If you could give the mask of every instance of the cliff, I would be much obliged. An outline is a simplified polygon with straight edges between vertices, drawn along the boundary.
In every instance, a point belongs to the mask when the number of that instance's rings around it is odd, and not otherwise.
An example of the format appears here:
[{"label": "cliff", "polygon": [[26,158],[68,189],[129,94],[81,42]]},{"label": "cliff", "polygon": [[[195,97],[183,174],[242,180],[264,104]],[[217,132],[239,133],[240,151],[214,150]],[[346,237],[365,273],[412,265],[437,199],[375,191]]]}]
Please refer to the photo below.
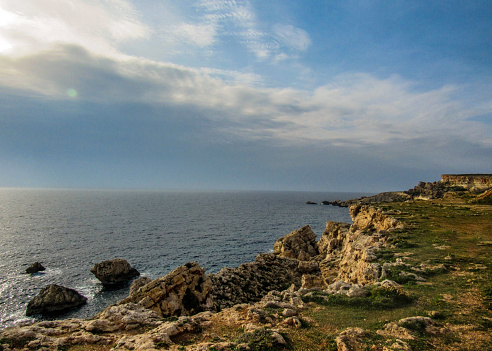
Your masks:
[{"label": "cliff", "polygon": [[447,185],[453,186],[462,187],[468,190],[473,190],[471,191],[479,190],[477,191],[486,190],[492,187],[492,174],[442,174],[441,177],[441,182]]}]

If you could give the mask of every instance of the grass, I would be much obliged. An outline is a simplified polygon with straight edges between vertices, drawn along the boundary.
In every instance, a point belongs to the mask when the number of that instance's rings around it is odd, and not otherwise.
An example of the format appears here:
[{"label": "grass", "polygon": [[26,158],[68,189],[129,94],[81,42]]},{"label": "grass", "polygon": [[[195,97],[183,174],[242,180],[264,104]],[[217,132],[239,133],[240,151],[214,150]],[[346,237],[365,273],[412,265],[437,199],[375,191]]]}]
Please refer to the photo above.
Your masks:
[{"label": "grass", "polygon": [[[356,300],[343,297],[325,297],[319,294],[310,300],[310,309],[305,313],[316,321],[316,326],[290,331],[289,336],[294,350],[336,350],[335,337],[343,330],[350,327],[360,327],[368,332],[366,343],[370,349],[371,345],[382,346],[375,332],[388,322],[412,316],[431,316],[438,322],[459,328],[457,332],[439,336],[423,336],[407,343],[415,350],[477,350],[492,349],[492,258],[490,245],[479,244],[492,241],[492,206],[472,203],[473,196],[465,194],[457,197],[438,200],[383,204],[384,210],[392,212],[394,216],[404,223],[404,229],[387,233],[388,246],[377,253],[378,263],[395,262],[397,257],[406,257],[405,262],[414,267],[426,266],[420,271],[413,271],[405,266],[393,266],[389,271],[389,279],[400,281],[408,298],[401,301],[389,299],[380,304],[375,294]],[[419,283],[411,278],[401,279],[400,271],[413,272],[427,280]],[[460,330],[461,326],[468,326],[465,332]],[[382,308],[386,303],[391,309]]]}]

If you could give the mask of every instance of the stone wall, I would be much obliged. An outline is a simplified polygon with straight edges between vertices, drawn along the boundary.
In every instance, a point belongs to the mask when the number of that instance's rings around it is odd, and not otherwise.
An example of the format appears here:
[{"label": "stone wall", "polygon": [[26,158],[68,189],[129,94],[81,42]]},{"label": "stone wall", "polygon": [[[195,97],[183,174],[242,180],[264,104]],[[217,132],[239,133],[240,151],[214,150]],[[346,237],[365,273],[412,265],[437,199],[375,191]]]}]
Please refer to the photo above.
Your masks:
[{"label": "stone wall", "polygon": [[441,177],[441,182],[451,185],[455,186],[459,186],[469,190],[482,190],[492,188],[492,174],[442,174]]}]

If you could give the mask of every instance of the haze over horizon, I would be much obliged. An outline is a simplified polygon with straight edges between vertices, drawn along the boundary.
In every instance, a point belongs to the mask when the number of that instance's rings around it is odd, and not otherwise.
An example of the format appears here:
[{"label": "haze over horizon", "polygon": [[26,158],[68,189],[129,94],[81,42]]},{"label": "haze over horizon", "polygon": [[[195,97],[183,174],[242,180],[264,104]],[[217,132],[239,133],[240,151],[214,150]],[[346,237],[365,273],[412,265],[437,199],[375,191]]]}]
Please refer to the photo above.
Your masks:
[{"label": "haze over horizon", "polygon": [[492,173],[492,1],[415,1],[349,0],[345,1],[215,0],[152,1],[148,0],[0,0],[0,187],[285,190],[374,192],[410,189],[420,181],[438,181],[442,173]]}]

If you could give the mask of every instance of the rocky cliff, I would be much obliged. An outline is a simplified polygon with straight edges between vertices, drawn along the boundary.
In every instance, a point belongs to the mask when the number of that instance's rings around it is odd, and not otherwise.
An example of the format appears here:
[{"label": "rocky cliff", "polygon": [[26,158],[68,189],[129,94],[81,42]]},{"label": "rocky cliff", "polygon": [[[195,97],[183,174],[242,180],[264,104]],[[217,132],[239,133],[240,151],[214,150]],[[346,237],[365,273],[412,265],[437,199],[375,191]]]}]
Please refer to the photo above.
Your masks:
[{"label": "rocky cliff", "polygon": [[447,185],[456,186],[462,187],[468,190],[475,191],[479,191],[488,189],[492,187],[492,174],[442,174],[440,182]]}]

